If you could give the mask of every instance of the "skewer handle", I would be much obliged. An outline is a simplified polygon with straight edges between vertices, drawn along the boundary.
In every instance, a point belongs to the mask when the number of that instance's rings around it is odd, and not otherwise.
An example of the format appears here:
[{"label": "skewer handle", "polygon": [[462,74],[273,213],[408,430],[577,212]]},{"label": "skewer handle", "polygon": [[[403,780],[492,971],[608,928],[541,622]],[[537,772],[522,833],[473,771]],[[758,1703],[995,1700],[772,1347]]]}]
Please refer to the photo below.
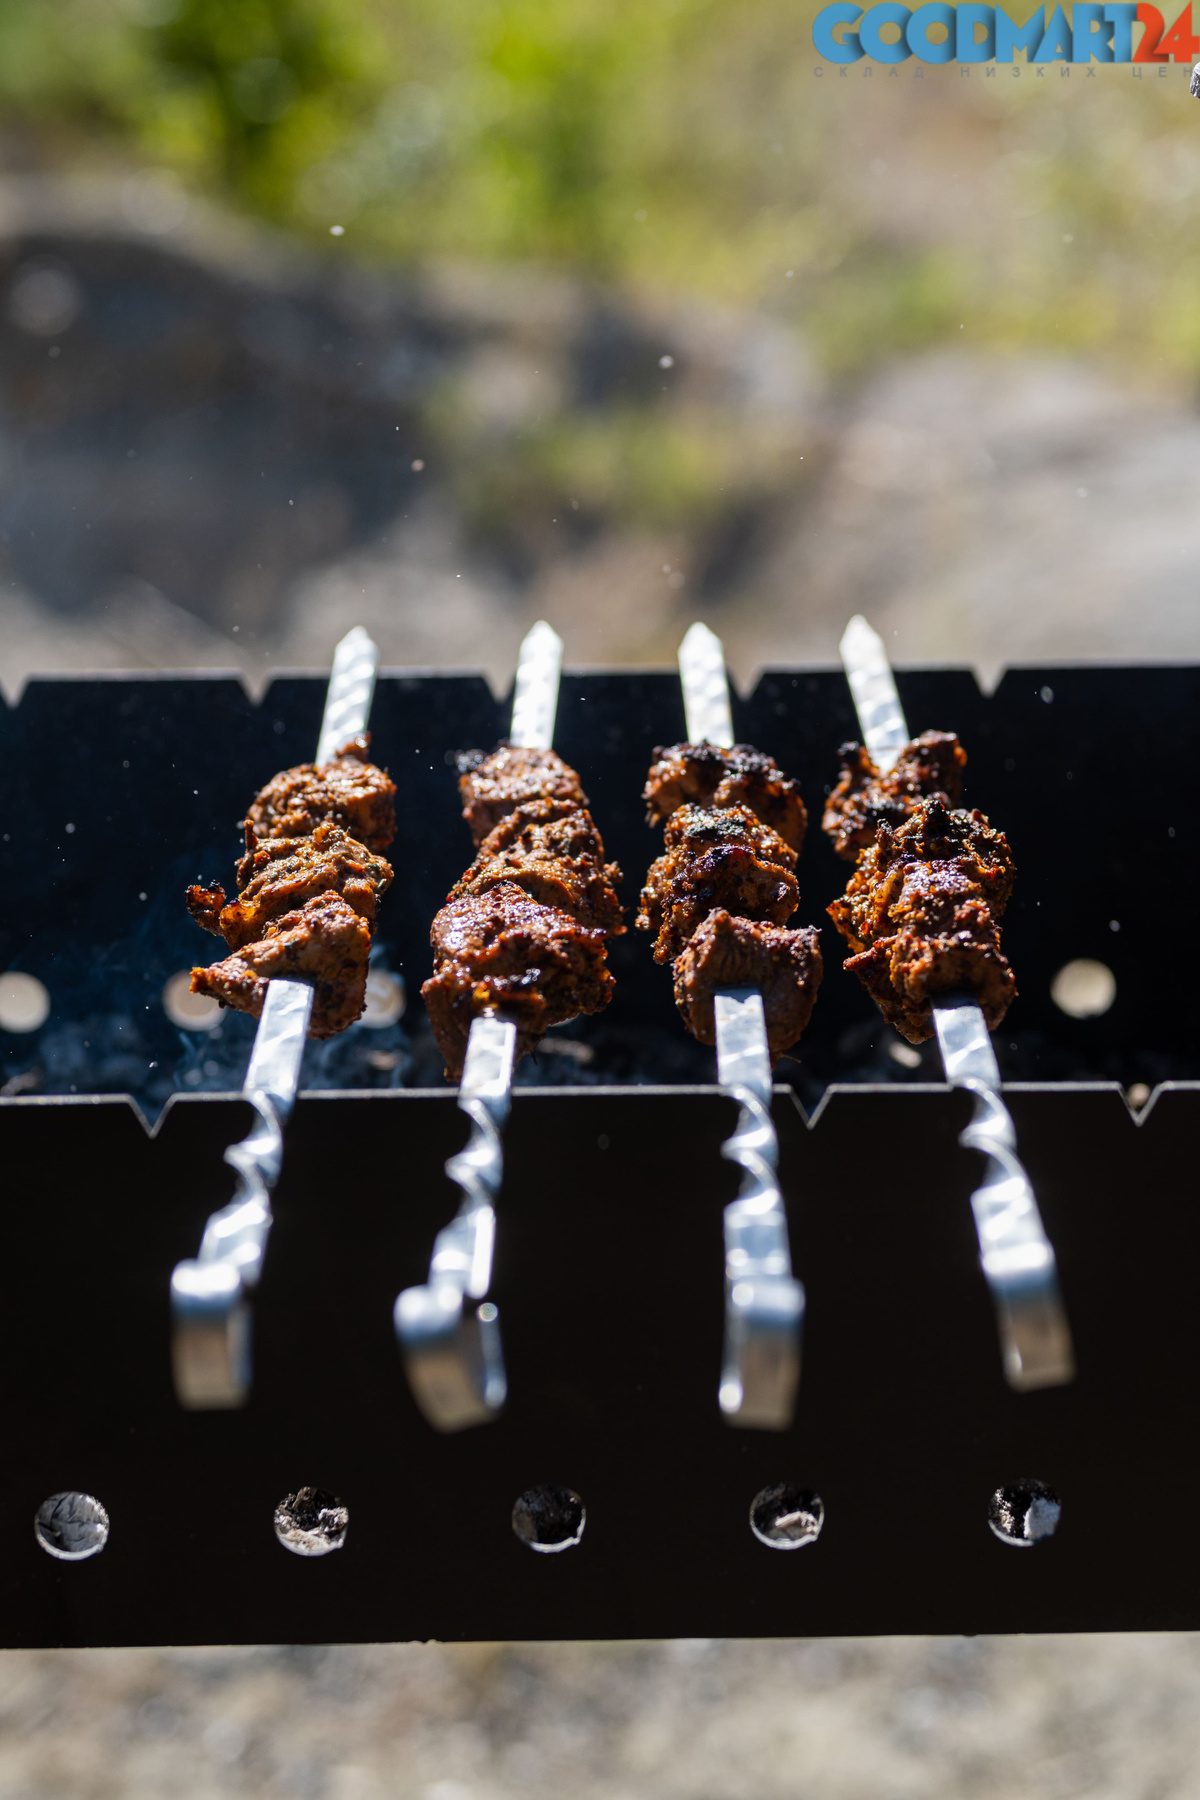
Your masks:
[{"label": "skewer handle", "polygon": [[467,1146],[446,1163],[446,1172],[464,1192],[459,1214],[436,1236],[427,1284],[401,1291],[394,1306],[394,1326],[412,1392],[427,1420],[438,1430],[449,1432],[493,1419],[504,1405],[507,1389],[497,1307],[484,1299],[491,1285],[495,1226],[495,1203],[503,1176],[502,1127],[508,1115],[516,1044],[516,1026],[491,1016],[472,1020],[458,1104],[472,1122]]},{"label": "skewer handle", "polygon": [[282,978],[270,981],[243,1092],[259,1116],[247,1138],[227,1148],[224,1159],[238,1174],[234,1199],[207,1220],[198,1258],[177,1264],[171,1278],[173,1369],[177,1398],[188,1409],[226,1409],[246,1403],[252,1376],[248,1296],[257,1285],[272,1220],[270,1197],[282,1165],[283,1127],[294,1103],[314,994],[309,983]]},{"label": "skewer handle", "polygon": [[684,700],[687,736],[690,743],[707,742],[722,748],[732,748],[734,743],[730,693],[722,641],[706,626],[697,621],[691,626],[681,643],[678,658]]},{"label": "skewer handle", "polygon": [[563,641],[547,622],[539,621],[531,629],[521,644],[515,682],[512,717],[509,741],[516,747],[550,749],[553,742],[563,650]]},{"label": "skewer handle", "polygon": [[909,740],[908,729],[883,641],[862,616],[856,614],[849,622],[841,640],[840,651],[859,721],[864,743],[881,772],[886,773],[892,768],[900,751]]},{"label": "skewer handle", "polygon": [[714,995],[719,1081],[722,1090],[738,1101],[741,1109],[736,1133],[722,1146],[722,1154],[744,1170],[739,1198],[726,1207],[724,1217],[726,1280],[724,1355],[719,1393],[720,1409],[731,1423],[780,1431],[791,1425],[800,1375],[805,1293],[792,1272],[787,1222],[777,1178],[778,1141],[771,1113],[771,1066],[762,997],[756,989],[734,989]]},{"label": "skewer handle", "polygon": [[366,730],[375,688],[379,656],[378,648],[363,627],[357,625],[340,641],[335,650],[315,759],[318,765],[330,761],[347,742]]}]

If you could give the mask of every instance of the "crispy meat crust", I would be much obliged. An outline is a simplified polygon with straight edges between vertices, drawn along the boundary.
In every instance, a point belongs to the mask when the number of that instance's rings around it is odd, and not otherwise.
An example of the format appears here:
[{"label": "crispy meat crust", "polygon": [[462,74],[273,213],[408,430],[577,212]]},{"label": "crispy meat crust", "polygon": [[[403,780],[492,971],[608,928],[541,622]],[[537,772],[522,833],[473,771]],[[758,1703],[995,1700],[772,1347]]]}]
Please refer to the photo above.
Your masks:
[{"label": "crispy meat crust", "polygon": [[799,896],[794,873],[796,853],[746,807],[709,808],[691,804],[680,807],[669,816],[665,837],[667,852],[650,867],[636,922],[638,928],[656,933],[653,956],[660,964],[677,958],[704,919],[719,908],[752,920],[781,925],[795,911]]},{"label": "crispy meat crust", "polygon": [[925,798],[937,798],[950,808],[960,799],[966,754],[954,733],[929,731],[908,743],[887,775],[882,775],[865,747],[855,742],[841,746],[842,773],[826,804],[822,824],[838,855],[852,862],[873,843],[879,825],[900,826]]},{"label": "crispy meat crust", "polygon": [[550,1026],[601,1010],[609,1001],[614,981],[605,962],[605,931],[581,925],[568,911],[541,904],[514,883],[501,883],[482,892],[452,899],[435,917],[430,935],[435,954],[435,974],[422,986],[422,995],[450,1077],[457,1079],[461,1074],[472,1018],[494,1010],[517,1024],[517,1056],[530,1052]]},{"label": "crispy meat crust", "polygon": [[551,750],[502,745],[488,756],[479,751],[464,752],[458,760],[464,817],[477,847],[518,806],[544,800],[569,802],[576,810],[586,810],[588,803],[576,773]]},{"label": "crispy meat crust", "polygon": [[808,815],[797,783],[785,776],[771,757],[743,744],[727,749],[704,743],[684,743],[656,749],[643,794],[650,826],[665,822],[678,808],[690,804],[721,808],[739,806],[748,808],[798,854],[803,845]]},{"label": "crispy meat crust", "polygon": [[310,978],[315,992],[310,1038],[334,1037],[363,1013],[371,931],[365,920],[339,895],[328,891],[311,898],[301,907],[270,920],[261,939],[244,945],[227,958],[210,967],[193,969],[190,989],[257,1017],[261,1015],[269,980],[276,977]]},{"label": "crispy meat crust", "polygon": [[812,926],[792,930],[733,916],[722,908],[711,913],[697,929],[674,965],[674,997],[687,1028],[702,1044],[715,1045],[714,993],[721,988],[754,987],[762,993],[770,1053],[773,1059],[797,1042],[809,1020],[823,973],[818,930]]},{"label": "crispy meat crust", "polygon": [[378,853],[394,836],[394,785],[384,771],[365,761],[370,739],[365,734],[344,747],[332,762],[286,770],[259,792],[244,823],[247,851],[237,865],[238,897],[228,903],[223,887],[189,887],[186,900],[194,921],[224,940],[234,954],[208,969],[194,968],[190,988],[259,1017],[269,978],[298,975],[312,980],[315,993],[309,1037],[327,1038],[343,1030],[362,1014],[371,940],[380,898],[392,881],[392,868]]},{"label": "crispy meat crust", "polygon": [[253,851],[256,841],[265,838],[296,838],[311,835],[321,824],[332,823],[377,854],[386,850],[395,836],[394,799],[397,787],[387,774],[368,760],[370,735],[365,733],[346,744],[332,761],[322,765],[306,764],[278,773],[254,798],[244,822],[247,849]]},{"label": "crispy meat crust", "polygon": [[862,853],[845,895],[827,909],[836,926],[856,954],[847,960],[887,1019],[914,1045],[932,1036],[932,1004],[937,997],[954,993],[968,995],[981,1007],[990,1030],[996,1028],[1017,992],[1012,971],[1000,948],[998,923],[1011,893],[1015,870],[1007,840],[978,811],[952,810],[939,798],[925,798],[897,829],[880,823],[873,845]]}]

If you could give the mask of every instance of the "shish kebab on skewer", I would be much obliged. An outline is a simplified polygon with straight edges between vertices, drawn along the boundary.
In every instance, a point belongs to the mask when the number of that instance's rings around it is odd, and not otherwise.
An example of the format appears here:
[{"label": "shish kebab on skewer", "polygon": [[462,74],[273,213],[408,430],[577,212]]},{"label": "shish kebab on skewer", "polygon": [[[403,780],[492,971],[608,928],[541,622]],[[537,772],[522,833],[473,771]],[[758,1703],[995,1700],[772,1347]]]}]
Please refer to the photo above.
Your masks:
[{"label": "shish kebab on skewer", "polygon": [[958,808],[966,755],[952,733],[929,731],[911,740],[883,643],[863,618],[854,617],[843,635],[841,651],[865,743],[842,746],[843,775],[829,797],[822,825],[840,855],[857,863],[844,896],[827,910],[855,954],[846,960],[887,1019],[913,1044],[937,1035],[947,1080],[975,1093],[976,1113],[959,1141],[988,1158],[986,1181],[972,1196],[983,1270],[996,1308],[1005,1377],[1019,1391],[1068,1383],[1074,1376],[1073,1346],[1058,1283],[1057,1266],[1027,1174],[1018,1158],[1013,1122],[1001,1096],[999,1068],[989,1038],[1017,993],[1013,973],[1000,947],[999,925],[1016,873],[1006,838],[979,812]]},{"label": "shish kebab on skewer", "polygon": [[306,1037],[331,1037],[361,1016],[378,900],[392,879],[392,870],[381,854],[394,837],[394,783],[367,759],[367,727],[379,652],[364,630],[355,627],[335,651],[315,762],[279,773],[256,797],[243,824],[247,851],[238,866],[239,895],[228,904],[221,888],[192,887],[186,898],[196,921],[224,938],[232,954],[213,967],[193,970],[192,988],[260,1018],[243,1092],[259,1116],[251,1135],[224,1153],[240,1179],[232,1202],[209,1218],[198,1258],[177,1264],[171,1280],[175,1392],[181,1404],[194,1409],[237,1407],[249,1397],[251,1370],[248,1296],[258,1282],[271,1223],[270,1194],[281,1169],[284,1126],[295,1099]]},{"label": "shish kebab on skewer", "polygon": [[818,934],[813,927],[785,928],[799,898],[793,872],[806,827],[806,811],[797,785],[765,754],[735,742],[722,644],[708,628],[698,623],[689,630],[678,653],[689,742],[657,750],[644,793],[651,825],[666,820],[666,852],[649,871],[636,924],[655,933],[654,959],[673,962],[675,999],[688,1030],[702,1042],[717,1045],[719,1085],[740,1103],[739,1127],[722,1152],[745,1170],[739,1197],[725,1209],[725,1340],[718,1400],[730,1423],[780,1430],[791,1424],[800,1372],[805,1295],[792,1273],[787,1221],[776,1175],[778,1142],[771,1114],[773,1060],[798,1039],[810,1016],[823,971]]},{"label": "shish kebab on skewer", "polygon": [[497,1308],[485,1299],[491,1284],[496,1199],[503,1173],[501,1131],[508,1112],[513,1066],[554,1025],[607,1006],[614,983],[606,963],[606,939],[625,930],[614,886],[621,872],[606,861],[578,776],[552,749],[563,644],[547,624],[535,625],[520,648],[510,739],[489,755],[473,751],[460,758],[460,792],[478,855],[432,923],[435,971],[421,990],[449,1075],[461,1075],[459,1106],[473,1121],[468,1146],[445,1166],[465,1195],[459,1214],[436,1238],[428,1283],[399,1294],[393,1320],[414,1396],[430,1423],[445,1432],[488,1421],[500,1411],[507,1392]]}]

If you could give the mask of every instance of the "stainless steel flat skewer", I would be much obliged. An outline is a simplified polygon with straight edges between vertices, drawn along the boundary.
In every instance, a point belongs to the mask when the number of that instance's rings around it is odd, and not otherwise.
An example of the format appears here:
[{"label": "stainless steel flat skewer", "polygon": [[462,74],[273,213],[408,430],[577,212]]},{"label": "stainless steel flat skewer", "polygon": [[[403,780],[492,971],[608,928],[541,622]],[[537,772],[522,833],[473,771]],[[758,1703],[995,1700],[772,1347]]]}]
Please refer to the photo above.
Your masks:
[{"label": "stainless steel flat skewer", "polygon": [[[176,1396],[182,1406],[196,1410],[237,1408],[248,1400],[252,1378],[250,1296],[257,1285],[272,1221],[270,1197],[282,1168],[283,1130],[295,1101],[314,995],[310,982],[278,977],[269,982],[242,1091],[259,1116],[248,1137],[226,1149],[224,1160],[237,1171],[238,1183],[232,1202],[208,1218],[198,1257],[177,1263],[171,1279],[172,1359]],[[345,743],[366,729],[376,678],[379,651],[366,632],[357,626],[342,639],[335,651],[316,756],[318,764],[329,761]]]},{"label": "stainless steel flat skewer", "polygon": [[[771,1063],[762,997],[755,988],[719,990],[714,997],[719,1086],[740,1105],[738,1126],[721,1153],[744,1170],[739,1197],[725,1209],[725,1335],[718,1403],[729,1423],[781,1431],[791,1424],[800,1375],[805,1303],[804,1286],[793,1277],[786,1215],[777,1179],[778,1141],[771,1113]],[[680,645],[679,662],[689,742],[732,748],[734,741],[729,688],[722,643],[705,625],[696,622]]]},{"label": "stainless steel flat skewer", "polygon": [[[428,1422],[446,1433],[494,1419],[504,1406],[507,1390],[498,1308],[486,1299],[491,1283],[496,1222],[495,1205],[503,1177],[502,1130],[509,1111],[517,1034],[515,1025],[494,1015],[472,1019],[457,1103],[472,1123],[467,1146],[445,1163],[446,1172],[464,1193],[458,1215],[436,1236],[427,1283],[400,1292],[394,1306],[394,1327],[412,1393]],[[518,747],[550,749],[553,741],[562,658],[562,641],[546,622],[538,622],[520,645],[509,742]]]},{"label": "stainless steel flat skewer", "polygon": [[[1060,1289],[1054,1252],[1045,1232],[1032,1186],[1017,1153],[1015,1128],[1002,1096],[999,1070],[982,1010],[970,998],[949,996],[934,1002],[933,1017],[947,1083],[969,1090],[976,1098],[973,1118],[958,1140],[963,1146],[981,1151],[986,1161],[984,1182],[971,1196],[984,1274],[995,1306],[1004,1372],[1008,1384],[1021,1392],[1071,1382],[1075,1372],[1073,1345]],[[888,771],[910,736],[883,642],[861,615],[852,618],[841,641],[841,652],[866,747],[880,770]]]}]

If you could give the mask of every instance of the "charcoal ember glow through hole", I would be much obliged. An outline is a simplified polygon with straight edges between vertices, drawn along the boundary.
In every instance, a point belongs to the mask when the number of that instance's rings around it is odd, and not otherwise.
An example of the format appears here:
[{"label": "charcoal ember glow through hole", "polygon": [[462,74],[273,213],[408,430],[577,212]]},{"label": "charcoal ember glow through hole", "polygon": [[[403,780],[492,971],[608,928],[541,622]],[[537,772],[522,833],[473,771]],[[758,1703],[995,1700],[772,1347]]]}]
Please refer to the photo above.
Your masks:
[{"label": "charcoal ember glow through hole", "polygon": [[1063,966],[1051,982],[1051,996],[1056,1006],[1070,1017],[1080,1019],[1100,1016],[1110,1009],[1116,999],[1117,985],[1113,971],[1106,965],[1093,959],[1076,959]]},{"label": "charcoal ember glow through hole", "polygon": [[99,1553],[108,1541],[110,1522],[106,1509],[94,1496],[76,1491],[63,1491],[50,1496],[38,1508],[34,1521],[35,1536],[41,1548],[57,1560],[81,1561]]},{"label": "charcoal ember glow through hole", "polygon": [[292,1553],[305,1557],[323,1556],[342,1547],[348,1533],[349,1509],[331,1493],[314,1487],[304,1487],[294,1493],[289,1494],[277,1505],[274,1515],[274,1529],[279,1542]]},{"label": "charcoal ember glow through hole", "polygon": [[404,1014],[406,1003],[406,991],[403,977],[386,970],[373,970],[368,975],[366,983],[366,1004],[360,1023],[371,1029],[383,1029],[396,1023]]},{"label": "charcoal ember glow through hole", "polygon": [[162,1005],[167,1016],[176,1027],[190,1031],[210,1031],[221,1023],[222,1009],[218,1001],[205,995],[190,992],[191,970],[182,970],[171,976],[162,990]]},{"label": "charcoal ember glow through hole", "polygon": [[989,1503],[988,1520],[991,1530],[1001,1542],[1017,1547],[1030,1547],[1053,1536],[1058,1526],[1061,1514],[1061,1503],[1055,1492],[1040,1480],[1023,1479],[999,1488],[993,1494]]},{"label": "charcoal ember glow through hole", "polygon": [[777,1483],[764,1488],[755,1497],[751,1505],[749,1519],[753,1535],[767,1547],[779,1550],[793,1550],[814,1543],[822,1530],[824,1519],[824,1505],[819,1495],[809,1489],[786,1483]]},{"label": "charcoal ember glow through hole", "polygon": [[38,1030],[45,1022],[51,1010],[50,996],[45,986],[37,977],[22,972],[10,971],[0,977],[0,1028],[7,1032],[23,1034]]},{"label": "charcoal ember glow through hole", "polygon": [[586,1509],[579,1495],[569,1488],[543,1484],[528,1490],[517,1499],[512,1512],[512,1527],[517,1537],[535,1551],[550,1554],[565,1550],[580,1543],[586,1523]]}]

